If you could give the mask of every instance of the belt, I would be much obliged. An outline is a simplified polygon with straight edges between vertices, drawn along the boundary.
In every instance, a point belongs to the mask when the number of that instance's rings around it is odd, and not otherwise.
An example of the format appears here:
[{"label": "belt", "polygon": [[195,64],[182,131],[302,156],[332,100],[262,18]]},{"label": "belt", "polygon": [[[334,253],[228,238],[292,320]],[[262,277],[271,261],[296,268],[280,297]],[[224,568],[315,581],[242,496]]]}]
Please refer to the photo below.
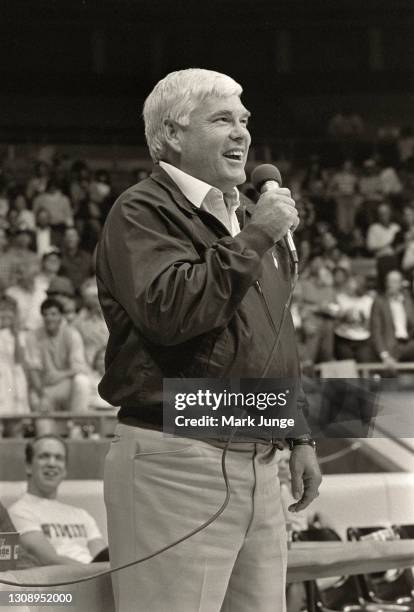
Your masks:
[{"label": "belt", "polygon": [[[285,447],[283,440],[274,438],[271,436],[267,437],[253,436],[249,436],[242,440],[234,439],[230,444],[243,444],[248,443],[259,444],[263,444],[271,446],[275,446],[278,450],[283,450]],[[139,418],[129,417],[123,417],[118,420],[122,424],[143,429],[148,429],[156,431],[163,432],[163,428],[157,423],[152,423],[140,420]],[[220,436],[213,438],[194,438],[211,444],[218,442],[224,444],[228,442],[229,436]],[[183,437],[187,437],[191,438],[191,436],[181,436]]]},{"label": "belt", "polygon": [[396,339],[399,344],[405,344],[409,342],[409,338],[398,338]]}]

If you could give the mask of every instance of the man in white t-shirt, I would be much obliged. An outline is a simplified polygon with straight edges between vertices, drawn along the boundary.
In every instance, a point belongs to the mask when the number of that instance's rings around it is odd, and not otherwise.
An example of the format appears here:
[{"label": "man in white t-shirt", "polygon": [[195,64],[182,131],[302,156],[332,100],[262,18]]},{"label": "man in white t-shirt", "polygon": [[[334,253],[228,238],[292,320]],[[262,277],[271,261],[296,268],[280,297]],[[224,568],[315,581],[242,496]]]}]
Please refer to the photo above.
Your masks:
[{"label": "man in white t-shirt", "polygon": [[58,488],[66,476],[67,448],[63,440],[56,436],[48,434],[36,438],[26,446],[26,470],[28,478],[27,492],[8,509],[13,522],[20,535],[22,546],[38,558],[43,565],[90,563],[106,546],[95,521],[89,513],[82,509],[61,502],[56,499]]}]

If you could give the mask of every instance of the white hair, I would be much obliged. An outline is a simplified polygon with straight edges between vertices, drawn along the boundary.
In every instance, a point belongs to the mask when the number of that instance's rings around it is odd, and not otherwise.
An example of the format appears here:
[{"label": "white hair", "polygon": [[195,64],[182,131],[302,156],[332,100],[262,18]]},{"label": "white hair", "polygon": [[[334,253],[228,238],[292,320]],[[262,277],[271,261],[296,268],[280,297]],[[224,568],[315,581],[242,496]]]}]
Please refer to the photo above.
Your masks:
[{"label": "white hair", "polygon": [[166,130],[165,123],[167,119],[174,120],[182,126],[189,125],[191,112],[208,96],[226,97],[234,95],[240,96],[243,88],[229,76],[211,70],[195,68],[191,68],[170,73],[158,82],[145,101],[143,111],[146,139],[151,156],[154,162],[160,161],[166,153]]}]

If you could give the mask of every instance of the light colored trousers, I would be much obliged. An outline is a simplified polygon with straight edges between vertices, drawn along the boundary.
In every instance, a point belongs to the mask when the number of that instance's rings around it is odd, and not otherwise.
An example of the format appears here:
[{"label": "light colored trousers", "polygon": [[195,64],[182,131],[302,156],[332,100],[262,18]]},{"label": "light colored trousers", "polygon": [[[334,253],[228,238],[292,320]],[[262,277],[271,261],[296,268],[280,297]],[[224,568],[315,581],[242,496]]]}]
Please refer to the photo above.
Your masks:
[{"label": "light colored trousers", "polygon": [[[285,582],[287,558],[286,534],[274,448],[265,444],[233,443],[226,457],[226,466],[230,483],[231,495],[229,504],[221,516],[205,529],[184,542],[148,561],[112,575],[117,612],[285,612]],[[105,465],[104,489],[107,512],[111,566],[115,567],[150,554],[183,536],[206,521],[218,510],[225,498],[225,487],[221,468],[222,444],[168,436],[159,432],[118,424]]]},{"label": "light colored trousers", "polygon": [[[44,386],[43,396],[40,400],[39,404],[39,408],[46,413],[52,411],[56,411],[64,409],[76,412],[85,412],[88,410],[90,395],[90,382],[87,374],[79,373],[72,377],[65,379],[54,385]],[[58,434],[56,420],[46,417],[36,419],[36,435],[45,435],[51,433]]]},{"label": "light colored trousers", "polygon": [[40,404],[43,410],[53,410],[65,409],[78,412],[85,412],[88,408],[90,393],[90,382],[87,374],[79,373],[72,377],[67,378],[54,385],[45,386]]}]

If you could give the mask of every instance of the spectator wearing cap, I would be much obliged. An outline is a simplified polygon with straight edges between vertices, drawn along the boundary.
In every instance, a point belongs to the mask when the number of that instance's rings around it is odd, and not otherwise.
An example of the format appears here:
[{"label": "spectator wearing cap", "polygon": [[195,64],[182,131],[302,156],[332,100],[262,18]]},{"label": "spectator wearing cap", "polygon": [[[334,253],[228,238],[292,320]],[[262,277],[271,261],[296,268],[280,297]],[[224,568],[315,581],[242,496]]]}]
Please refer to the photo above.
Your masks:
[{"label": "spectator wearing cap", "polygon": [[71,323],[74,319],[76,315],[76,293],[72,283],[67,277],[61,276],[60,275],[54,277],[51,281],[48,289],[47,290],[47,296],[50,298],[54,298],[61,303],[66,322]]},{"label": "spectator wearing cap", "polygon": [[73,226],[73,212],[70,200],[67,196],[63,194],[58,184],[54,179],[49,179],[46,192],[37,196],[34,200],[33,205],[33,210],[36,215],[39,208],[43,208],[48,211],[50,219],[50,225],[52,229],[53,240],[59,247],[65,227]]},{"label": "spectator wearing cap", "polygon": [[83,341],[78,331],[64,321],[62,304],[56,299],[48,298],[41,304],[41,312],[44,324],[27,336],[27,361],[30,381],[40,410],[49,411],[64,409],[80,412],[86,411],[88,407],[90,388],[90,384],[88,376],[88,368],[85,358]]},{"label": "spectator wearing cap", "polygon": [[81,294],[83,306],[73,322],[74,327],[80,332],[84,343],[86,359],[89,365],[92,366],[96,354],[99,349],[106,346],[108,340],[109,334],[100,306],[98,295],[96,280],[95,278],[90,278],[83,283],[81,287]]},{"label": "spectator wearing cap", "polygon": [[403,277],[399,270],[392,270],[387,273],[385,281],[385,292],[375,298],[372,308],[370,321],[373,345],[378,357],[393,371],[398,361],[414,361],[414,304],[408,292],[404,290]]},{"label": "spectator wearing cap", "polygon": [[62,274],[68,277],[73,284],[75,290],[79,291],[83,282],[93,274],[93,264],[91,254],[85,251],[80,248],[80,239],[78,231],[75,227],[70,227],[65,230],[63,242],[62,255]]},{"label": "spectator wearing cap", "polygon": [[52,234],[52,229],[50,223],[50,216],[48,211],[43,208],[39,208],[36,213],[36,223],[34,231],[35,233],[35,246],[37,254],[42,257],[44,253],[50,250],[53,245]]}]

